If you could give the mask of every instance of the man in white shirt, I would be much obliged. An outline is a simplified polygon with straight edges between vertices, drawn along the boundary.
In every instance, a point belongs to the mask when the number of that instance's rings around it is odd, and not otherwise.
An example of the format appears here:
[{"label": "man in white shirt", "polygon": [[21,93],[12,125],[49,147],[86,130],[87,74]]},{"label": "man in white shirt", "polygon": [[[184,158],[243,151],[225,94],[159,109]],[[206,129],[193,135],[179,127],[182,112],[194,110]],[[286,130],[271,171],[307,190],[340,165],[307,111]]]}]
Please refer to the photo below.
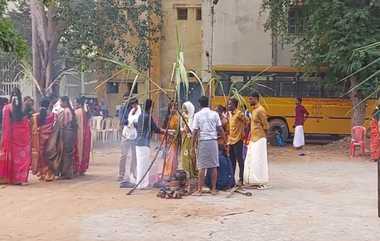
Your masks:
[{"label": "man in white shirt", "polygon": [[[121,187],[132,187],[136,181],[136,146],[135,142],[137,137],[137,132],[136,127],[138,119],[141,114],[141,109],[138,103],[138,99],[132,99],[130,102],[131,108],[126,119],[127,120],[124,124],[122,133],[121,152],[121,156],[119,166],[119,181],[122,181]],[[130,153],[130,158],[127,157]]]},{"label": "man in white shirt", "polygon": [[209,107],[209,100],[207,96],[203,96],[199,99],[199,103],[202,109],[197,113],[195,114],[192,125],[193,133],[193,138],[194,142],[198,139],[197,168],[199,169],[198,190],[197,195],[201,195],[204,184],[205,174],[207,168],[211,172],[211,184],[212,182],[211,192],[214,196],[216,194],[217,168],[219,167],[218,150],[218,133],[223,136],[225,135],[220,118],[216,111],[212,111]]}]

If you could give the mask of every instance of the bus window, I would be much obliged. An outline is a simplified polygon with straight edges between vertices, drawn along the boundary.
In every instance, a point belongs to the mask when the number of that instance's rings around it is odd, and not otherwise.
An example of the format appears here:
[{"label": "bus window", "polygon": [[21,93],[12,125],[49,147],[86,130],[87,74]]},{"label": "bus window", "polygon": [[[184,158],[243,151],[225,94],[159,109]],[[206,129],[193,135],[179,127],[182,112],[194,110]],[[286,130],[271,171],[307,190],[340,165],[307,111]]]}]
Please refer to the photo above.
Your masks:
[{"label": "bus window", "polygon": [[298,96],[303,97],[321,97],[321,87],[319,83],[315,81],[300,81],[297,83],[298,95]]},{"label": "bus window", "polygon": [[295,97],[296,95],[296,82],[294,81],[290,82],[286,81],[282,82],[280,82],[280,87],[279,96],[282,97]]},{"label": "bus window", "polygon": [[267,97],[273,97],[278,96],[278,88],[276,87],[279,87],[278,82],[270,81],[261,81],[254,85],[257,92],[259,92],[262,96]]},{"label": "bus window", "polygon": [[349,98],[349,95],[344,96],[344,94],[348,91],[348,87],[346,87],[343,85],[328,85],[326,84],[322,86],[322,97],[325,98]]}]

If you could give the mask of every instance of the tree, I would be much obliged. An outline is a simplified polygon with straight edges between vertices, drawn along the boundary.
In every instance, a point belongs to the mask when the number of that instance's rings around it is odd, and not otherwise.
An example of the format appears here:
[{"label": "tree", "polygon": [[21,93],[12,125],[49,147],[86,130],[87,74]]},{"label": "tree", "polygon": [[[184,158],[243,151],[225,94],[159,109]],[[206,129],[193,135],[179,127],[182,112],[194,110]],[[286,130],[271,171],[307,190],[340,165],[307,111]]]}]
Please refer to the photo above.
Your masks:
[{"label": "tree", "polygon": [[[82,1],[78,0],[68,1],[60,0],[27,0],[31,15],[32,34],[33,68],[33,73],[34,77],[39,83],[41,89],[45,89],[51,85],[54,78],[54,68],[58,53],[58,48],[61,44],[63,46],[70,41],[72,47],[71,41],[76,41],[77,45],[72,51],[80,51],[92,48],[90,38],[94,38],[95,34],[96,14],[96,2],[93,0],[86,0]],[[80,35],[78,33],[78,24],[82,27]],[[75,39],[71,38],[73,34],[77,37]],[[80,21],[84,19],[90,21]]]},{"label": "tree", "polygon": [[111,56],[128,63],[140,71],[146,71],[150,68],[151,55],[150,42],[157,42],[160,38],[160,32],[162,24],[161,9],[161,0],[148,0],[144,1],[128,0],[101,0],[99,3],[99,9],[98,16],[100,21],[97,29],[102,33],[102,37],[98,38],[99,54],[104,56]]},{"label": "tree", "polygon": [[[275,36],[284,38],[294,47],[295,53],[294,57],[296,65],[303,66],[310,71],[317,71],[321,67],[328,67],[328,80],[333,84],[338,84],[337,80],[353,73],[372,62],[379,57],[380,52],[367,52],[364,54],[353,54],[354,50],[366,45],[372,44],[380,39],[380,6],[377,0],[263,0],[263,10],[268,12],[268,17],[265,27],[271,30]],[[370,66],[356,75],[352,75],[349,79],[351,87],[351,97],[354,108],[352,118],[353,125],[359,125],[363,124],[365,115],[365,104],[362,100],[370,93],[377,89],[378,83],[376,76],[372,77],[370,82],[367,77],[374,73],[374,69],[379,68],[379,63]],[[289,33],[289,29],[290,24],[296,24],[298,32]],[[291,14],[293,23],[289,21],[289,13]]]},{"label": "tree", "polygon": [[21,58],[25,56],[27,52],[27,46],[25,40],[16,32],[12,23],[10,19],[9,18],[4,16],[7,8],[7,0],[0,0],[0,49],[5,52],[10,53],[14,53],[20,58]]},{"label": "tree", "polygon": [[[152,20],[148,11],[155,13],[160,12],[160,0],[143,1],[138,4],[133,0],[120,1],[116,0],[18,0],[18,10],[10,14],[18,23],[18,29],[23,32],[25,36],[32,35],[33,65],[34,78],[38,81],[42,89],[46,89],[59,74],[57,62],[61,62],[64,67],[69,68],[76,67],[81,71],[95,61],[93,57],[97,55],[115,57],[125,62],[134,63],[140,69],[146,70],[149,65],[149,47],[146,42],[152,39],[159,30],[160,24],[151,25],[147,23]],[[31,22],[26,19],[30,12]],[[28,22],[32,27],[27,27]]]}]

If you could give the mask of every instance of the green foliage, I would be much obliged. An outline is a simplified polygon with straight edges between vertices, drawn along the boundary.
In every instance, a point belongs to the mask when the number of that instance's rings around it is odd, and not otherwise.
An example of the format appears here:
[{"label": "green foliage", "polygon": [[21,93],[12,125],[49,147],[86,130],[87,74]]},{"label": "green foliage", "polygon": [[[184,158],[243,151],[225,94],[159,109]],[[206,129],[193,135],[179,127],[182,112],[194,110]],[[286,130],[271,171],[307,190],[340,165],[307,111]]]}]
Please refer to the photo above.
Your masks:
[{"label": "green foliage", "polygon": [[17,57],[22,58],[26,55],[27,51],[27,45],[24,39],[16,32],[11,20],[3,15],[7,8],[7,0],[0,0],[0,50],[8,53],[12,53],[16,54]]},{"label": "green foliage", "polygon": [[97,26],[98,22],[96,1],[92,0],[83,0],[79,1],[68,1],[59,9],[66,26],[65,31],[61,32],[61,37],[59,49],[59,54],[65,61],[65,65],[70,67],[79,66],[81,71],[83,71],[88,68],[94,60],[98,50],[97,41],[99,34]]},{"label": "green foliage", "polygon": [[[272,30],[274,34],[285,39],[295,47],[295,62],[297,66],[303,66],[310,70],[318,70],[319,67],[324,66],[328,67],[330,80],[334,81],[358,70],[380,56],[380,51],[353,53],[353,51],[363,46],[377,42],[380,38],[380,7],[374,3],[378,0],[363,1],[359,0],[304,0],[303,4],[295,5],[291,3],[303,1],[281,0],[263,0],[263,10],[268,12],[269,16],[267,21],[265,27]],[[288,12],[292,8],[302,12],[297,24],[303,24],[303,33],[295,35],[288,33]],[[376,64],[366,69],[357,76],[360,80],[364,80],[373,73],[375,69],[379,69],[380,65]],[[376,81],[371,83],[363,84],[361,89],[368,93],[378,86]]]},{"label": "green foliage", "polygon": [[[141,71],[146,71],[150,65],[150,57],[151,53],[149,41],[157,41],[161,35],[159,35],[161,24],[161,0],[155,0],[145,2],[137,3],[133,0],[120,1],[115,0],[42,0],[46,6],[54,6],[58,9],[56,19],[60,26],[58,53],[58,61],[63,63],[67,67],[80,67],[80,70],[84,70],[94,63],[96,56],[108,56],[114,59],[131,64]],[[27,38],[30,38],[31,34],[30,10],[28,5],[25,0],[18,0],[18,11],[14,11],[9,14],[16,23],[16,29]],[[105,72],[111,72],[115,66],[103,62],[103,67]],[[150,24],[156,17],[158,20],[156,24]],[[31,45],[31,38],[29,41]]]},{"label": "green foliage", "polygon": [[27,52],[28,48],[26,43],[24,39],[15,31],[12,22],[8,19],[1,18],[0,21],[0,49],[5,52],[10,53],[15,53],[17,57],[21,58],[25,56]]},{"label": "green foliage", "polygon": [[138,3],[134,0],[119,1],[115,0],[99,1],[99,9],[98,16],[100,23],[98,27],[101,35],[98,41],[97,45],[102,47],[98,50],[100,55],[112,56],[117,59],[123,60],[134,65],[140,71],[147,71],[150,66],[150,59],[151,54],[150,41],[157,42],[160,37],[160,31],[162,23],[161,12],[161,0],[141,1]]}]

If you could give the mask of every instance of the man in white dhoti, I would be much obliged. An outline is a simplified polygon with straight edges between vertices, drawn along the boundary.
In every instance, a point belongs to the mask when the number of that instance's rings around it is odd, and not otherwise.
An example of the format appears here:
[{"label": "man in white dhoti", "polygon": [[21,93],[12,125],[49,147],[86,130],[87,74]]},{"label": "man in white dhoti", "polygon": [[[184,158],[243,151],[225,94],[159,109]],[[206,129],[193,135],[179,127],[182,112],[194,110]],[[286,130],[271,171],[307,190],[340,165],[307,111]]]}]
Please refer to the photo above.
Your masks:
[{"label": "man in white dhoti", "polygon": [[159,133],[165,133],[165,131],[158,127],[153,119],[151,115],[151,109],[153,104],[152,100],[148,99],[145,103],[145,107],[144,112],[140,114],[138,119],[137,126],[136,151],[136,157],[137,161],[136,170],[136,182],[142,181],[138,187],[139,189],[143,189],[149,186],[149,173],[145,176],[143,180],[142,179],[144,175],[148,170],[151,162],[150,159],[150,141],[153,133],[161,134]]},{"label": "man in white dhoti", "polygon": [[302,104],[302,99],[303,98],[299,97],[296,99],[295,118],[295,132],[294,136],[293,143],[294,148],[299,149],[303,149],[301,148],[305,145],[304,128],[304,124],[307,119],[309,115],[309,113],[306,109]]},{"label": "man in white dhoti", "polygon": [[260,105],[259,100],[259,94],[256,92],[252,92],[248,98],[249,102],[253,108],[251,118],[251,139],[249,144],[247,153],[245,161],[244,178],[244,183],[247,185],[253,186],[259,189],[265,189],[269,181],[268,167],[267,150],[267,131],[269,127],[266,111],[263,106]]},{"label": "man in white dhoti", "polygon": [[[138,122],[138,119],[141,114],[141,109],[139,105],[137,99],[133,99],[130,101],[131,107],[128,116],[127,122],[125,122],[122,132],[121,143],[121,154],[119,168],[119,180],[123,182],[121,182],[120,187],[128,188],[133,187],[136,182],[136,148],[135,143],[137,136],[137,131],[136,127]],[[128,155],[130,156],[128,159]]]}]

